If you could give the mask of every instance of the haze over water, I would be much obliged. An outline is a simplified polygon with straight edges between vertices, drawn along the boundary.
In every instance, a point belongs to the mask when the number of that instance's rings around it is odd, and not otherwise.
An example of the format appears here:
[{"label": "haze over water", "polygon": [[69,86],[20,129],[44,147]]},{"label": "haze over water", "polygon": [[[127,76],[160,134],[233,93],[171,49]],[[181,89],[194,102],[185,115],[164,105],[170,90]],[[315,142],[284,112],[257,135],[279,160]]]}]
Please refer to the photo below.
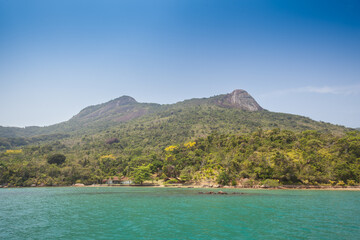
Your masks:
[{"label": "haze over water", "polygon": [[62,188],[36,188],[0,189],[0,239],[357,239],[360,235],[360,192],[356,191],[259,190],[223,190],[230,193],[235,192],[240,192],[245,194],[211,195],[198,194],[199,191],[210,191],[202,189],[139,188],[131,187],[87,188],[60,187]]}]

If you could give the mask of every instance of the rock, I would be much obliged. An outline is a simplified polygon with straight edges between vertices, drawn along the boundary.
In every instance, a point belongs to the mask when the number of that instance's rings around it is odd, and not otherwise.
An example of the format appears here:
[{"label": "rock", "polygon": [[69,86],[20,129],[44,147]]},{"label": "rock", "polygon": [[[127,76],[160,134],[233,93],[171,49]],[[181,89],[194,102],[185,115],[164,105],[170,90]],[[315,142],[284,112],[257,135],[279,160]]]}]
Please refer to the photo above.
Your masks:
[{"label": "rock", "polygon": [[229,194],[227,192],[219,191],[218,194]]},{"label": "rock", "polygon": [[236,108],[249,111],[258,111],[262,110],[262,107],[257,103],[253,97],[244,90],[240,89],[236,89],[238,90],[234,90],[231,94],[222,95],[216,98],[216,104],[225,107],[229,107]]},{"label": "rock", "polygon": [[36,187],[36,184],[31,184],[31,187]]}]

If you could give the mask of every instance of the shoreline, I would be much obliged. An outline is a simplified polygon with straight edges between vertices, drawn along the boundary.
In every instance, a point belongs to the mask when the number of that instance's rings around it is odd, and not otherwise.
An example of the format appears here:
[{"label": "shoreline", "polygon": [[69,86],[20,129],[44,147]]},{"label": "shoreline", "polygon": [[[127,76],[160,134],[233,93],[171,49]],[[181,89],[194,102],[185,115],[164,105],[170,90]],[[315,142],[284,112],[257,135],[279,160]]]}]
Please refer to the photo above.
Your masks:
[{"label": "shoreline", "polygon": [[183,185],[185,184],[169,184],[165,185],[159,184],[147,184],[139,185],[131,184],[133,185],[117,184],[94,184],[90,185],[78,184],[71,185],[47,186],[29,186],[25,187],[21,186],[10,186],[12,187],[4,186],[0,187],[0,188],[30,188],[59,187],[106,187],[141,187],[164,188],[188,188],[211,189],[237,189],[242,190],[240,189],[247,190],[320,190],[343,191],[360,191],[360,185],[354,186],[337,186],[315,185],[285,185],[274,187],[255,186],[251,187],[235,186],[212,186],[193,184]]}]

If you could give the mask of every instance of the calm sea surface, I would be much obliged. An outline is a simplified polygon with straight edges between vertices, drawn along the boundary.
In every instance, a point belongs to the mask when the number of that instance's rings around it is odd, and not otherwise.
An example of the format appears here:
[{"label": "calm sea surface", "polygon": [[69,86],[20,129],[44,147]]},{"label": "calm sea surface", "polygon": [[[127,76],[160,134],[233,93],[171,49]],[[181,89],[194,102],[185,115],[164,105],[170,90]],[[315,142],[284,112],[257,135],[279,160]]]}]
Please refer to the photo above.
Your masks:
[{"label": "calm sea surface", "polygon": [[245,194],[227,195],[200,195],[198,191],[210,191],[206,189],[184,189],[125,187],[91,188],[83,188],[65,187],[63,188],[38,188],[0,189],[0,239],[184,239],[339,239],[360,239],[360,192],[346,191],[269,190],[222,190],[229,192],[240,192]]}]

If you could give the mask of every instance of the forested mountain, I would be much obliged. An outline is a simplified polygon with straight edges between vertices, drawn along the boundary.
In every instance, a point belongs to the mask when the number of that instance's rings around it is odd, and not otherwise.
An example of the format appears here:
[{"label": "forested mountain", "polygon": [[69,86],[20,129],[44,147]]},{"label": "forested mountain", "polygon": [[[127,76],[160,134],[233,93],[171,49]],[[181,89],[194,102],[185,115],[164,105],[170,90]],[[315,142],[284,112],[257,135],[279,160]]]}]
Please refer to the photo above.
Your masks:
[{"label": "forested mountain", "polygon": [[32,143],[37,139],[42,140],[42,139],[55,140],[59,137],[61,138],[65,135],[74,135],[93,134],[102,132],[112,128],[133,128],[137,124],[148,126],[152,129],[167,127],[172,130],[177,128],[191,130],[185,137],[196,137],[208,134],[214,130],[222,132],[231,132],[234,130],[244,132],[249,132],[259,128],[270,129],[276,127],[297,131],[308,130],[317,130],[323,132],[331,132],[336,134],[340,134],[348,130],[344,127],[327,123],[314,121],[308,118],[291,114],[275,113],[262,109],[256,101],[244,90],[236,90],[231,93],[207,98],[186,100],[175,104],[162,105],[151,103],[139,103],[131,97],[127,96],[123,96],[105,103],[85,108],[69,120],[61,123],[45,127],[34,127],[36,126],[22,128],[12,127],[0,127],[0,148],[8,138],[11,146],[18,146],[26,144],[27,142]]},{"label": "forested mountain", "polygon": [[327,123],[314,121],[309,118],[290,114],[276,113],[265,110],[244,90],[236,90],[231,93],[207,98],[186,100],[175,104],[164,105],[138,102],[129,96],[124,96],[105,103],[85,108],[68,121],[46,127],[10,128],[0,127],[0,185],[5,184],[23,186],[42,183],[48,185],[71,184],[78,181],[86,183],[101,183],[102,179],[114,176],[134,177],[138,171],[151,171],[152,176],[158,179],[174,178],[178,181],[200,181],[206,179],[223,183],[238,182],[244,178],[259,181],[271,179],[285,183],[327,183],[331,181],[351,183],[360,181],[360,151],[360,134],[347,128]]}]

